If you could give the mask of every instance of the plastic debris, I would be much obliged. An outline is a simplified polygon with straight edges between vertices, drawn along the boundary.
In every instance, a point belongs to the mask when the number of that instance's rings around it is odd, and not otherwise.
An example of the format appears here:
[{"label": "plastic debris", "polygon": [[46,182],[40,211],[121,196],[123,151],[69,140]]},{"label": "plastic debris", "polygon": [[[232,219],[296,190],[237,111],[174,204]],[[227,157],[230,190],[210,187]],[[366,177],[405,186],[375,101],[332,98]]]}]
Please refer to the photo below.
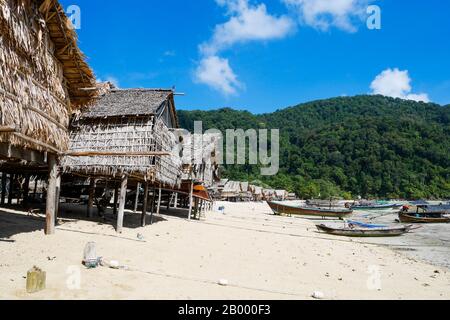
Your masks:
[{"label": "plastic debris", "polygon": [[312,295],[312,298],[322,300],[320,299],[324,299],[325,296],[323,295],[325,294],[319,291],[315,291]]},{"label": "plastic debris", "polygon": [[27,293],[35,293],[44,290],[46,287],[46,272],[42,271],[42,270],[35,266],[30,270],[28,271],[26,279],[26,289]]},{"label": "plastic debris", "polygon": [[96,253],[96,245],[94,242],[90,242],[85,246],[84,253],[83,264],[89,269],[98,267],[100,260]]},{"label": "plastic debris", "polygon": [[229,284],[228,280],[224,279],[220,279],[218,282],[219,285],[222,286],[228,286]]}]

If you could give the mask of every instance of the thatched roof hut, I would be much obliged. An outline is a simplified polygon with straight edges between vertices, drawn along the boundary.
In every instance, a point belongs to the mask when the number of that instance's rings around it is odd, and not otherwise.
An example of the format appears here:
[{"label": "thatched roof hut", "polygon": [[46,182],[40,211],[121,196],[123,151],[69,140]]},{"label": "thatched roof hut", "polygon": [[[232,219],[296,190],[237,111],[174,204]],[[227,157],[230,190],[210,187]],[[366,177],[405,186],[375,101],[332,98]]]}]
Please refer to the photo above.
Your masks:
[{"label": "thatched roof hut", "polygon": [[14,152],[14,148],[48,152],[56,154],[67,151],[69,138],[68,131],[69,121],[72,111],[90,102],[97,92],[89,89],[95,86],[95,78],[78,47],[76,35],[58,1],[52,0],[28,0],[24,1],[0,0],[0,127],[0,143],[9,145],[9,149],[2,148],[1,156],[7,159],[11,158],[31,160],[21,152]]},{"label": "thatched roof hut", "polygon": [[214,134],[204,134],[197,137],[191,134],[185,135],[185,130],[179,130],[175,133],[182,141],[182,150],[183,173],[182,178],[184,181],[188,181],[192,180],[197,183],[200,183],[208,189],[212,188],[215,183],[219,181],[219,174],[218,153],[219,155],[218,145],[221,138],[220,135]]},{"label": "thatched roof hut", "polygon": [[[2,199],[5,199],[5,190],[6,174],[10,173],[9,182],[13,181],[13,174],[19,174],[25,177],[23,193],[26,200],[30,175],[49,175],[46,202],[46,234],[52,234],[55,230],[55,221],[60,181],[57,164],[58,157],[67,151],[69,146],[69,124],[72,113],[79,108],[90,103],[97,94],[95,76],[85,61],[83,55],[78,47],[76,34],[62,7],[57,0],[0,0],[0,169],[3,173],[2,178]],[[9,194],[13,194],[10,187]]]},{"label": "thatched roof hut", "polygon": [[175,109],[173,90],[155,89],[112,89],[97,99],[94,104],[77,116],[72,123],[70,139],[70,150],[68,154],[63,160],[62,165],[64,172],[89,176],[108,177],[119,177],[126,175],[135,180],[155,182],[172,187],[179,184],[181,179],[181,157],[176,148],[178,142],[175,135],[171,129],[179,127]]}]

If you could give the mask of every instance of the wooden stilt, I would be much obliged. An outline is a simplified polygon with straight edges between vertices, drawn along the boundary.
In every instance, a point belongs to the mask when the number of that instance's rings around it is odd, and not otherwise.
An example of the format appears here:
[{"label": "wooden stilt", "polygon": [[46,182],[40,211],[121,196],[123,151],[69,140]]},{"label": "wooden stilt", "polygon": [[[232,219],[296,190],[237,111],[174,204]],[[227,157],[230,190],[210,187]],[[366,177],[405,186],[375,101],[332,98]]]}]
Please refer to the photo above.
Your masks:
[{"label": "wooden stilt", "polygon": [[52,154],[48,154],[49,177],[48,182],[47,194],[46,203],[46,220],[45,235],[51,235],[55,233],[55,223],[56,219],[55,215],[56,193],[57,177],[58,173],[56,160],[56,156]]},{"label": "wooden stilt", "polygon": [[160,214],[161,202],[162,195],[162,191],[161,187],[159,187],[158,200],[157,208],[157,212],[158,216]]},{"label": "wooden stilt", "polygon": [[137,186],[136,190],[136,194],[134,206],[134,213],[136,213],[138,208],[139,198],[140,193],[141,183],[138,183]]},{"label": "wooden stilt", "polygon": [[11,205],[12,205],[13,200],[14,184],[15,176],[11,174],[9,176],[9,182],[8,199],[8,204]]},{"label": "wooden stilt", "polygon": [[1,205],[3,205],[5,204],[6,196],[6,191],[7,179],[7,175],[6,173],[2,173],[2,177],[1,186],[2,190],[1,195]]},{"label": "wooden stilt", "polygon": [[115,216],[117,215],[118,203],[118,187],[116,182],[114,185],[115,190],[114,188],[114,192],[113,209],[113,215]]},{"label": "wooden stilt", "polygon": [[116,230],[118,233],[122,233],[123,228],[123,224],[125,207],[127,188],[128,181],[128,177],[129,176],[125,175],[122,178],[122,180],[119,197],[119,205],[117,221],[117,226]]},{"label": "wooden stilt", "polygon": [[174,206],[175,209],[178,208],[178,194],[176,191],[175,195]]},{"label": "wooden stilt", "polygon": [[189,203],[189,207],[188,220],[191,220],[193,204],[193,192],[194,184],[192,180],[190,188]]},{"label": "wooden stilt", "polygon": [[174,199],[174,193],[170,193],[168,196],[167,211],[171,210],[170,209],[170,207],[173,197]]},{"label": "wooden stilt", "polygon": [[29,175],[26,175],[24,183],[23,192],[23,206],[27,206],[28,202],[29,195],[30,177]]},{"label": "wooden stilt", "polygon": [[145,227],[146,225],[146,220],[148,205],[148,198],[149,186],[148,182],[145,182],[144,187],[144,192],[143,205],[142,212],[141,223],[142,227]]},{"label": "wooden stilt", "polygon": [[56,224],[58,216],[59,216],[60,198],[61,188],[61,181],[62,177],[60,172],[58,170],[56,182],[55,202],[55,224]]},{"label": "wooden stilt", "polygon": [[153,223],[153,217],[155,210],[156,194],[156,189],[157,188],[153,187],[152,200],[151,208],[150,221],[151,226]]},{"label": "wooden stilt", "polygon": [[198,219],[199,215],[199,200],[200,199],[196,198],[194,200],[194,219]]},{"label": "wooden stilt", "polygon": [[89,191],[89,197],[87,207],[87,217],[89,218],[93,218],[93,211],[95,194],[95,190],[96,182],[94,178],[91,178],[90,182]]},{"label": "wooden stilt", "polygon": [[36,198],[37,190],[39,181],[38,177],[36,177],[34,183],[33,198],[34,199]]}]

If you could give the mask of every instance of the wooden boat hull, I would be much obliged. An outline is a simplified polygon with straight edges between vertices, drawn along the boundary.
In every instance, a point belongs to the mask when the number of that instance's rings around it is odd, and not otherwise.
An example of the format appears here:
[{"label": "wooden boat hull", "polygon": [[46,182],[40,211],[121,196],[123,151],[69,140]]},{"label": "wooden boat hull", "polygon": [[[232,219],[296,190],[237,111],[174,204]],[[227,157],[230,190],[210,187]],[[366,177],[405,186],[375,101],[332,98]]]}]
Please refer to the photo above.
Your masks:
[{"label": "wooden boat hull", "polygon": [[299,215],[307,216],[326,217],[339,218],[343,218],[349,216],[354,212],[351,210],[333,210],[316,208],[300,207],[285,205],[278,203],[272,202],[268,202],[268,203],[272,210],[276,214]]},{"label": "wooden boat hull", "polygon": [[369,229],[361,229],[339,228],[333,228],[323,225],[318,225],[317,227],[319,231],[322,231],[332,235],[340,236],[355,237],[393,237],[400,236],[407,233],[411,230],[409,226],[401,227],[397,228]]},{"label": "wooden boat hull", "polygon": [[400,222],[405,223],[450,223],[450,217],[433,218],[431,217],[418,217],[414,216],[404,213],[399,213],[399,218]]},{"label": "wooden boat hull", "polygon": [[401,207],[401,205],[380,205],[378,206],[353,206],[352,209],[355,210],[381,210],[392,209],[396,209]]}]

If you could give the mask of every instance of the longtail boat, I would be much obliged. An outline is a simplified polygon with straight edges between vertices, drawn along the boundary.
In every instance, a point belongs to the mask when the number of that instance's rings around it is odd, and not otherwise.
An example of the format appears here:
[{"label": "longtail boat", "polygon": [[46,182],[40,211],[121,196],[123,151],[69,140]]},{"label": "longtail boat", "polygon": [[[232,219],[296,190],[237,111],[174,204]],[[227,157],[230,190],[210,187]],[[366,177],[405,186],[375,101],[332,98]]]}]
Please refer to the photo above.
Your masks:
[{"label": "longtail boat", "polygon": [[405,223],[450,223],[450,217],[448,207],[440,206],[429,206],[424,205],[420,206],[416,206],[415,209],[405,205],[399,213],[399,218],[400,222]]},{"label": "longtail boat", "polygon": [[272,210],[276,214],[299,215],[309,216],[324,217],[343,218],[352,214],[354,210],[348,209],[339,209],[335,208],[331,209],[311,207],[304,207],[292,205],[285,204],[278,202],[268,202],[268,203]]},{"label": "longtail boat", "polygon": [[400,236],[412,230],[411,226],[390,227],[388,226],[366,227],[361,227],[357,225],[351,224],[347,226],[343,227],[333,227],[322,224],[317,226],[318,230],[329,234],[338,236],[359,237],[391,237]]},{"label": "longtail boat", "polygon": [[450,223],[450,217],[442,214],[418,214],[412,213],[400,212],[399,214],[399,218],[400,222],[405,223]]},{"label": "longtail boat", "polygon": [[377,210],[396,209],[401,207],[401,205],[399,204],[376,204],[372,205],[358,205],[352,206],[352,209],[357,210]]}]

